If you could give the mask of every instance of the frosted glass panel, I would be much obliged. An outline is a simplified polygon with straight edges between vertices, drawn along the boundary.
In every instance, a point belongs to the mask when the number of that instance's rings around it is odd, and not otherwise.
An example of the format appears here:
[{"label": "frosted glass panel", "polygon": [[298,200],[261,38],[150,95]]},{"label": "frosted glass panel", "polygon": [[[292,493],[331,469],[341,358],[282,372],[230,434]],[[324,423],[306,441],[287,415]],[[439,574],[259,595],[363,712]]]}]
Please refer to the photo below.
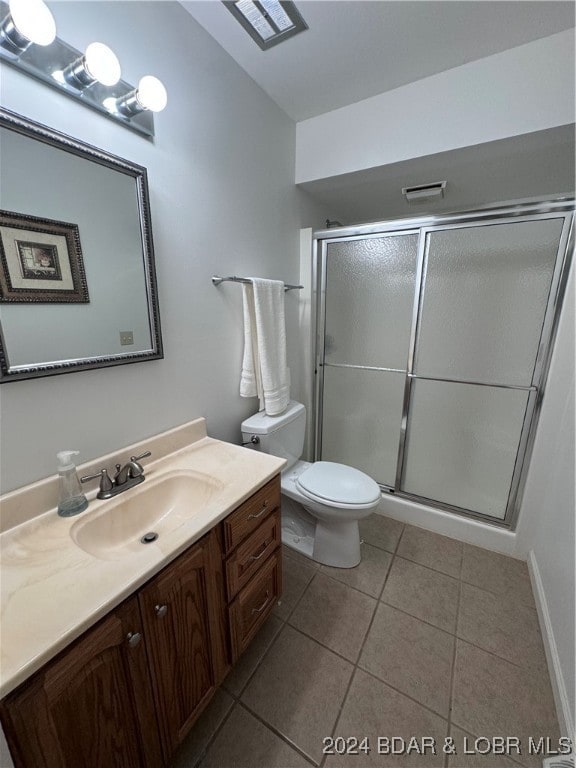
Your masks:
[{"label": "frosted glass panel", "polygon": [[413,381],[402,489],[407,492],[502,519],[504,518],[528,396],[526,391],[452,383],[428,381]]},{"label": "frosted glass panel", "polygon": [[420,375],[494,383],[530,386],[563,223],[563,219],[546,219],[525,222],[505,223],[432,232],[428,235],[425,284],[414,371]]},{"label": "frosted glass panel", "polygon": [[395,480],[405,380],[405,374],[348,368],[338,368],[326,367],[324,371],[324,401],[323,406],[322,459],[350,465],[364,471],[376,481],[394,487]]},{"label": "frosted glass panel", "polygon": [[416,272],[418,234],[409,234],[330,243],[327,248],[325,357],[329,362],[406,369]]}]

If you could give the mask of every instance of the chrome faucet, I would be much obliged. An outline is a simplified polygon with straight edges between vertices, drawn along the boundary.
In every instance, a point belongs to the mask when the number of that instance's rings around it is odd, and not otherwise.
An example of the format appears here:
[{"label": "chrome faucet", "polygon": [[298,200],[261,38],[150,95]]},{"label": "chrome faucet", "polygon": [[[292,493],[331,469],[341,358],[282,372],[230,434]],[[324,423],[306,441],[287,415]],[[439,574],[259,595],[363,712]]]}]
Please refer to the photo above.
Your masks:
[{"label": "chrome faucet", "polygon": [[80,479],[82,483],[98,478],[100,478],[100,484],[97,498],[102,499],[109,499],[138,484],[144,481],[144,469],[139,462],[142,459],[151,456],[151,452],[147,451],[138,456],[131,456],[129,461],[123,467],[120,463],[115,465],[116,472],[112,480],[109,476],[107,469],[104,468],[95,474],[81,477]]}]

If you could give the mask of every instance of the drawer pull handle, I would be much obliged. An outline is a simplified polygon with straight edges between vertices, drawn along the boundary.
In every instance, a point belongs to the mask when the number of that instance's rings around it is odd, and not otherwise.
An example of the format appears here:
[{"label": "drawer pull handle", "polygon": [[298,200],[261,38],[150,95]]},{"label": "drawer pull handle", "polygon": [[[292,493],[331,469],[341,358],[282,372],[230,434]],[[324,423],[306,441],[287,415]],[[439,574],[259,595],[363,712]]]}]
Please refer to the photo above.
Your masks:
[{"label": "drawer pull handle", "polygon": [[160,618],[164,617],[167,613],[168,609],[168,605],[162,604],[164,605],[156,605],[154,609],[157,617]]},{"label": "drawer pull handle", "polygon": [[251,614],[257,613],[261,613],[269,602],[269,590],[266,591],[266,596],[264,601],[260,607],[252,609]]},{"label": "drawer pull handle", "polygon": [[259,560],[263,556],[266,551],[267,548],[270,543],[269,541],[265,541],[262,545],[261,549],[258,555],[253,555],[248,558],[248,562],[251,562]]},{"label": "drawer pull handle", "polygon": [[263,506],[260,512],[256,514],[251,514],[248,516],[248,520],[252,519],[256,519],[262,516],[267,510],[267,501],[265,501]]}]

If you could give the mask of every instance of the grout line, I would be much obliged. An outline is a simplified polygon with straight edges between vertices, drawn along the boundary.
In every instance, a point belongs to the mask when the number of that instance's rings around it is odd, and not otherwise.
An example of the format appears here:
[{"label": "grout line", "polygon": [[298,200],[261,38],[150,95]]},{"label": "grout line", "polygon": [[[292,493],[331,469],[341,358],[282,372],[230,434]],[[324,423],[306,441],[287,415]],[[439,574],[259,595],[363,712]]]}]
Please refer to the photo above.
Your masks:
[{"label": "grout line", "polygon": [[454,576],[438,569],[428,565],[409,558],[403,555],[398,554],[397,557],[409,563],[431,571],[436,574],[449,578],[455,581],[460,581],[460,576]]},{"label": "grout line", "polygon": [[[253,710],[244,702],[238,700],[238,705],[244,709],[259,722],[265,727],[272,732],[292,749],[302,756],[309,763],[316,768],[318,768],[318,763],[300,747],[287,736],[280,731],[274,726],[263,719],[258,713]],[[259,766],[253,768],[264,768]]]},{"label": "grout line", "polygon": [[[516,759],[518,756],[516,755],[512,756],[508,754],[504,755],[506,759],[523,768],[529,768],[529,764],[523,763]],[[457,725],[458,724],[454,724],[456,728],[462,731],[468,736],[470,736],[475,739],[480,738],[467,729]]]},{"label": "grout line", "polygon": [[[207,742],[199,757],[195,761],[190,768],[198,768],[204,760],[208,752],[224,725],[230,717],[237,704],[235,699],[232,704],[220,722]],[[169,767],[171,768],[172,760]]]},{"label": "grout line", "polygon": [[517,669],[524,671],[541,672],[548,674],[547,668],[543,665],[543,667],[522,665],[512,661],[504,657],[473,642],[466,638],[455,635],[456,639],[499,660],[509,664]]},{"label": "grout line", "polygon": [[[371,619],[368,626],[358,653],[349,682],[338,711],[331,734],[332,738],[336,734],[347,699],[354,680],[359,669],[364,672],[362,668],[358,666],[362,653],[376,616],[381,597],[390,574],[405,526],[403,527],[397,542],[393,554],[386,550],[381,550],[391,554],[391,559],[386,572],[383,584],[378,596],[375,600],[375,604]],[[319,768],[324,768],[328,755],[324,755]]]},{"label": "grout line", "polygon": [[369,676],[374,678],[397,693],[413,702],[415,704],[433,714],[446,722],[448,717],[446,713],[441,713],[399,688],[395,687],[391,682],[380,677],[375,673],[359,665],[357,665],[358,670],[362,671]]},{"label": "grout line", "polygon": [[[498,592],[488,588],[484,585],[479,585],[470,581],[461,578],[461,582],[466,585],[482,591],[495,597],[511,599],[507,593],[503,591]],[[520,599],[516,598],[513,603],[519,603],[519,605],[523,607],[531,610],[532,612],[537,613],[536,605],[530,605]]]},{"label": "grout line", "polygon": [[[451,736],[452,712],[454,700],[455,680],[455,671],[457,647],[457,634],[460,615],[462,588],[462,582],[459,580],[458,588],[455,628],[454,636],[450,683],[449,705],[448,712],[448,725],[447,736]],[[444,768],[448,768],[449,764],[449,756],[447,752],[444,761]]]},{"label": "grout line", "polygon": [[[225,689],[228,694],[239,701],[255,674],[274,645],[288,622],[282,621],[272,614],[269,615],[268,621],[272,616],[280,621],[280,626],[277,631],[273,636],[268,646],[263,651],[254,668],[242,686],[238,694],[233,693],[226,688]],[[234,664],[230,671],[231,672],[234,668]],[[265,625],[260,628],[261,631]],[[226,683],[224,679],[223,684]]]},{"label": "grout line", "polygon": [[405,609],[391,603],[390,603],[383,599],[380,599],[380,603],[416,620],[419,621],[428,626],[452,637],[456,637],[455,631],[450,631],[430,622],[430,621],[424,619],[411,613]]}]

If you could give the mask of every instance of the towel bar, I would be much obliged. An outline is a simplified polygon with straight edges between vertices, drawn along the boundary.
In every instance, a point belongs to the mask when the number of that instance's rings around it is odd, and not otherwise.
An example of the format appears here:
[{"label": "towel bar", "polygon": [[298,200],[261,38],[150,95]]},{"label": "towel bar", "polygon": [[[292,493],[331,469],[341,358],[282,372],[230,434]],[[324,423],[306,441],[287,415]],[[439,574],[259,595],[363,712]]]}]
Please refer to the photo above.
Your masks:
[{"label": "towel bar", "polygon": [[[249,278],[246,278],[234,276],[223,277],[215,275],[211,277],[213,285],[217,286],[224,282],[231,281],[229,282],[234,282],[250,284],[253,281]],[[285,291],[293,290],[298,289],[303,289],[304,286],[298,285],[285,284]]]}]

